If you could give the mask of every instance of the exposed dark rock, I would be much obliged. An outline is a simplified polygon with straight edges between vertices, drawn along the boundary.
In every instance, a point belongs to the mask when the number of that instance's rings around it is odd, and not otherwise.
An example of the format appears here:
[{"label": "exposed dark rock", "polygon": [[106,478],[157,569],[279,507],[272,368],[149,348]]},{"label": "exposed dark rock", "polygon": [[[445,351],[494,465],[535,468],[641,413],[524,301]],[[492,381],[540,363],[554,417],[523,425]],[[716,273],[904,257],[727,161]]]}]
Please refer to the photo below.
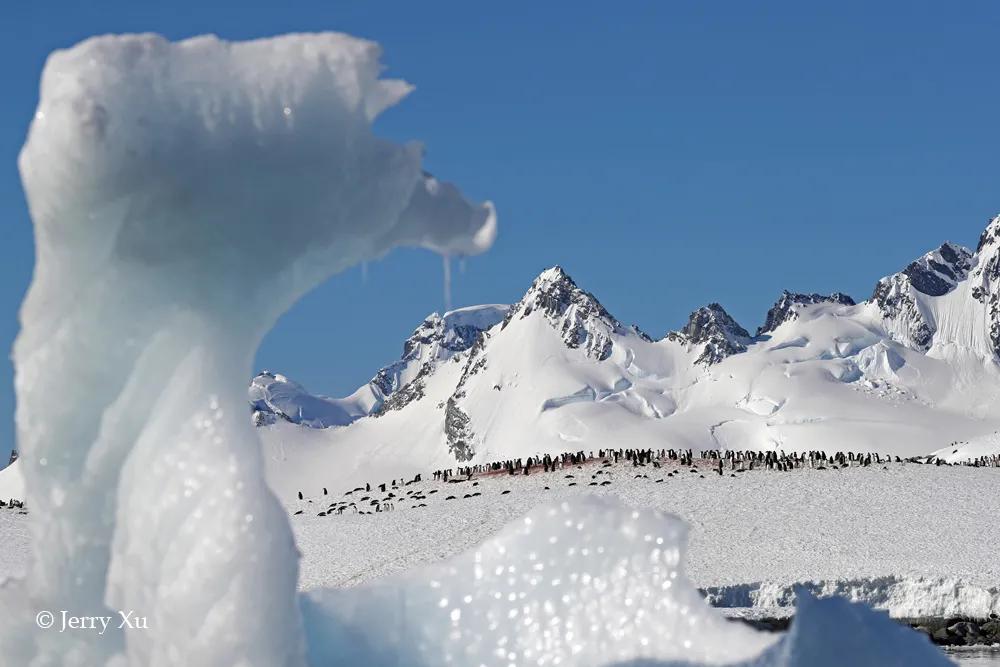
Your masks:
[{"label": "exposed dark rock", "polygon": [[679,332],[671,332],[666,338],[693,346],[702,345],[702,350],[696,362],[708,365],[717,363],[731,355],[746,351],[747,347],[753,340],[749,333],[742,327],[717,303],[712,303],[697,310],[692,313],[686,326]]},{"label": "exposed dark rock", "polygon": [[962,281],[968,278],[974,255],[967,248],[946,242],[937,249],[912,262],[901,272],[881,279],[876,286],[871,299],[879,308],[884,318],[895,322],[895,326],[889,327],[891,332],[900,343],[922,350],[927,350],[933,341],[935,330],[933,323],[927,321],[916,302],[916,293],[934,297],[942,296],[950,292]]},{"label": "exposed dark rock", "polygon": [[[942,646],[960,646],[991,645],[1000,643],[1000,625],[993,621],[985,622],[976,619],[962,618],[916,618],[912,619],[895,619],[896,621],[928,636],[933,643]],[[748,619],[736,618],[731,620],[743,622],[757,629],[772,632],[782,632],[787,630],[794,621],[792,616],[786,617],[765,617]]]},{"label": "exposed dark rock", "polygon": [[989,327],[989,337],[994,354],[1000,354],[1000,214],[992,219],[980,239],[977,249],[978,263],[970,278],[972,282],[972,296],[987,307]]},{"label": "exposed dark rock", "polygon": [[424,397],[425,393],[425,377],[431,373],[433,368],[430,362],[425,362],[415,378],[396,391],[392,392],[379,406],[372,414],[376,417],[381,416],[390,411],[401,409],[407,405]]},{"label": "exposed dark rock", "polygon": [[445,433],[449,451],[454,455],[457,461],[462,462],[470,460],[474,456],[473,437],[469,416],[457,405],[457,400],[453,397],[448,399],[445,415]]},{"label": "exposed dark rock", "polygon": [[855,305],[854,300],[849,296],[839,292],[826,296],[815,293],[809,294],[793,293],[785,290],[773,306],[768,311],[764,325],[758,328],[757,333],[759,335],[772,332],[785,322],[795,319],[799,316],[799,312],[803,307],[819,303],[837,303],[843,305]]},{"label": "exposed dark rock", "polygon": [[551,325],[559,331],[564,342],[569,348],[581,348],[590,356],[598,360],[608,359],[612,350],[612,334],[626,334],[626,328],[606,310],[592,294],[581,289],[558,265],[539,274],[526,294],[509,312],[501,327],[506,328],[515,318],[522,319],[536,311],[542,312]]},{"label": "exposed dark rock", "polygon": [[[487,318],[474,322],[464,321],[448,314],[443,317],[434,313],[425,319],[404,343],[401,360],[379,370],[370,382],[386,403],[390,403],[389,397],[414,383],[417,379],[421,380],[420,388],[414,387],[408,391],[409,400],[398,398],[389,405],[380,407],[375,413],[380,414],[388,410],[399,409],[423,396],[423,378],[432,371],[428,364],[434,361],[442,361],[472,348],[480,341],[484,332],[501,321]],[[409,364],[422,358],[426,359],[416,379],[400,386],[400,372]]]}]

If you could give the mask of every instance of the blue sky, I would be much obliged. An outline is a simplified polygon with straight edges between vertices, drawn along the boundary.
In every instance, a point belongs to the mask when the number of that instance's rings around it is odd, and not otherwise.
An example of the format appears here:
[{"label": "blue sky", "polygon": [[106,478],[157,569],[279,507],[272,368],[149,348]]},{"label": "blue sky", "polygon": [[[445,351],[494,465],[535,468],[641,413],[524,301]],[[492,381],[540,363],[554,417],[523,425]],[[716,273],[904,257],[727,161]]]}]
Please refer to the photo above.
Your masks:
[{"label": "blue sky", "polygon": [[[494,199],[500,216],[500,237],[491,253],[471,260],[452,288],[454,305],[516,301],[540,270],[559,262],[618,317],[657,336],[682,325],[691,309],[717,299],[749,330],[757,326],[780,290],[843,292],[865,299],[877,279],[947,239],[973,246],[990,215],[1000,211],[1000,92],[996,40],[1000,3],[621,2],[616,3],[462,2],[118,2],[8,2],[0,12],[0,213],[4,232],[0,268],[0,339],[8,350],[17,331],[16,311],[29,281],[33,257],[31,228],[14,162],[37,99],[37,81],[47,53],[93,34],[153,30],[174,39],[209,32],[238,40],[292,31],[340,30],[381,42],[389,75],[405,78],[418,87],[411,97],[378,121],[377,131],[388,138],[424,140],[429,170],[459,183],[470,197]],[[258,365],[289,374],[319,393],[346,394],[399,354],[402,341],[426,314],[442,308],[441,259],[423,251],[398,251],[370,266],[366,282],[358,269],[338,276],[305,298],[279,322],[258,353]],[[12,368],[0,365],[0,450],[13,440]]]}]

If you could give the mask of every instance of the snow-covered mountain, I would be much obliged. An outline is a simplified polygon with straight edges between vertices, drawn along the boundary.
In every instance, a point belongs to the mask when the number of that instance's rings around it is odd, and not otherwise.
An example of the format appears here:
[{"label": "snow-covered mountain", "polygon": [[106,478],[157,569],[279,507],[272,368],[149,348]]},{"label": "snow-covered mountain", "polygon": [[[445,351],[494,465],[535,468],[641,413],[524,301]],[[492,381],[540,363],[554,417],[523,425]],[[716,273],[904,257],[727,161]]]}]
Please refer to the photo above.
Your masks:
[{"label": "snow-covered mountain", "polygon": [[250,389],[274,487],[282,493],[362,479],[386,479],[438,468],[552,452],[610,447],[867,450],[904,455],[930,454],[951,442],[975,439],[1000,428],[1000,216],[991,220],[975,252],[948,242],[877,283],[870,299],[858,304],[845,294],[781,294],[753,336],[716,303],[697,309],[683,328],[657,339],[623,324],[558,266],[541,273],[516,305],[475,307],[429,317],[405,343],[403,359],[379,371],[373,380],[346,399],[313,398],[279,375],[258,375]]},{"label": "snow-covered mountain", "polygon": [[316,428],[346,425],[362,417],[401,407],[422,395],[422,376],[432,371],[437,365],[470,348],[482,333],[502,321],[509,308],[504,305],[482,305],[450,311],[443,316],[432,312],[405,342],[401,359],[379,370],[371,380],[348,397],[339,399],[313,395],[299,384],[282,375],[264,370],[251,381],[249,395],[254,423],[259,426],[270,425],[280,420]]}]

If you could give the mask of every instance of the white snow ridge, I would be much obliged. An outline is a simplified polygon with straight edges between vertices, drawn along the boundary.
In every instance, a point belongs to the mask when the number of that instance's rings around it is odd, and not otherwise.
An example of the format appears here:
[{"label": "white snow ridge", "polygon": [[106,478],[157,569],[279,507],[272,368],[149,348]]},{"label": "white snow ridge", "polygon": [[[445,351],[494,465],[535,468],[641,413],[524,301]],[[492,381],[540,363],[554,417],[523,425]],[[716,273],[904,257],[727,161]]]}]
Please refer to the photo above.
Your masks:
[{"label": "white snow ridge", "polygon": [[[351,590],[296,592],[299,556],[286,510],[274,495],[302,486],[488,460],[600,443],[675,438],[679,447],[711,438],[721,447],[778,447],[808,427],[819,445],[856,437],[868,444],[908,423],[921,447],[920,429],[948,414],[963,435],[984,425],[997,395],[976,390],[995,370],[959,361],[995,352],[997,287],[995,235],[986,234],[968,275],[927,262],[941,281],[902,280],[885,303],[928,331],[927,348],[888,330],[876,306],[810,296],[777,309],[769,339],[753,338],[716,304],[696,312],[688,328],[657,341],[620,323],[558,267],[545,272],[517,305],[465,309],[427,318],[406,344],[403,357],[346,400],[315,397],[279,374],[259,375],[251,391],[258,429],[247,418],[246,380],[257,344],[285,309],[329,275],[402,246],[421,246],[446,256],[479,254],[492,246],[497,224],[492,204],[469,204],[454,187],[422,172],[420,146],[391,144],[372,135],[373,119],[411,90],[402,81],[382,80],[378,45],[341,34],[311,34],[235,43],[204,36],[172,43],[152,34],[94,38],[50,57],[43,74],[40,103],[18,163],[35,229],[37,260],[14,351],[19,459],[0,486],[12,490],[22,476],[30,513],[32,552],[27,576],[0,585],[0,661],[9,665],[242,667],[325,666],[687,665],[712,664],[800,667],[949,664],[927,639],[858,604],[800,596],[794,629],[779,638],[728,622],[704,601],[683,572],[686,527],[675,516],[584,496],[539,504],[484,543],[430,569]],[[37,626],[36,613],[117,617],[118,609],[144,617],[144,628],[70,633]],[[963,329],[958,316],[967,296],[977,304],[977,329]],[[900,422],[871,424],[885,402],[900,403]],[[933,393],[954,380],[956,394]]]}]

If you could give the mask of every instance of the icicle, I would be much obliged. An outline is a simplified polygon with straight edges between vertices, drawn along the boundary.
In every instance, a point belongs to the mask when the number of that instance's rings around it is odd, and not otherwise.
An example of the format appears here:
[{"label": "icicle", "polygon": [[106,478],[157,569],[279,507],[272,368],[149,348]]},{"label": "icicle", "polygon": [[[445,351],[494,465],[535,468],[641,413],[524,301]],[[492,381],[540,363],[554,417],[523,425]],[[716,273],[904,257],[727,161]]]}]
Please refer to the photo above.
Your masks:
[{"label": "icicle", "polygon": [[450,256],[446,254],[442,254],[443,266],[443,280],[444,302],[446,312],[451,310],[451,279]]}]

